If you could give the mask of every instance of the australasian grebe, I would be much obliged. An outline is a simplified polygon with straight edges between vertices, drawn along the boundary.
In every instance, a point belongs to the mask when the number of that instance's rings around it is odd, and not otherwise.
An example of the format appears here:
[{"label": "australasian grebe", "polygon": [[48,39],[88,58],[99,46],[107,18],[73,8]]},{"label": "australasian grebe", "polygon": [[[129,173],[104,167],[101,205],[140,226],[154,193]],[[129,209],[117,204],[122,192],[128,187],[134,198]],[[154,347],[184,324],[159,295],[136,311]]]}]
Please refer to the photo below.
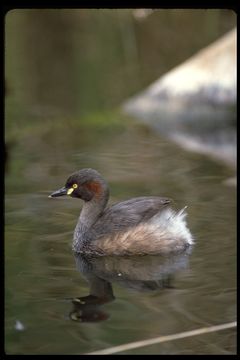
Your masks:
[{"label": "australasian grebe", "polygon": [[185,219],[186,213],[184,208],[177,213],[169,207],[171,200],[168,198],[155,196],[139,197],[120,202],[109,207],[106,207],[109,197],[109,188],[107,183],[99,173],[95,169],[87,168],[76,172],[69,177],[64,187],[52,193],[49,197],[55,197],[66,195],[82,199],[84,202],[77,225],[74,232],[73,245],[73,251],[79,253],[90,253],[98,255],[121,255],[154,254],[168,254],[185,250],[193,242],[191,234],[186,225]]}]

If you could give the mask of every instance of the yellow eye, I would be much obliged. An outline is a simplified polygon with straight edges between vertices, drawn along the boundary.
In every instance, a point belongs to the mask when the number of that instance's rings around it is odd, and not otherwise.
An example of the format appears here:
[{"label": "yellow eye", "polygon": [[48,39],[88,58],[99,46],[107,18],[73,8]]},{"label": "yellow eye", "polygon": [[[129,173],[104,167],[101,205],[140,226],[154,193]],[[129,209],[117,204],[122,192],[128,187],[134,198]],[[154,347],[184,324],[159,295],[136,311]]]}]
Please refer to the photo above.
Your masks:
[{"label": "yellow eye", "polygon": [[78,186],[76,183],[72,185],[72,186],[75,190]]}]

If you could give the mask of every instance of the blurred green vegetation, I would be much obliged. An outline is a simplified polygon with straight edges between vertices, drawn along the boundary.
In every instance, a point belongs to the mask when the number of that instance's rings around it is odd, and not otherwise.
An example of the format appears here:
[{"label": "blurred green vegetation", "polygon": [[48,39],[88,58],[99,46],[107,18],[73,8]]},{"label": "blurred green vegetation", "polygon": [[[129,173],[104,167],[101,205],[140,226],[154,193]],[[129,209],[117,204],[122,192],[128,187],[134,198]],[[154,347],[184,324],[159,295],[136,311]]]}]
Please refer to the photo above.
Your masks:
[{"label": "blurred green vegetation", "polygon": [[141,18],[136,9],[15,9],[6,14],[5,23],[5,64],[6,94],[9,99],[6,103],[6,137],[10,127],[20,127],[36,121],[42,124],[50,118],[64,116],[78,118],[82,122],[85,115],[118,106],[122,101],[142,89],[172,68],[188,58],[200,49],[215,40],[236,25],[236,14],[230,10],[218,9],[158,9]]}]

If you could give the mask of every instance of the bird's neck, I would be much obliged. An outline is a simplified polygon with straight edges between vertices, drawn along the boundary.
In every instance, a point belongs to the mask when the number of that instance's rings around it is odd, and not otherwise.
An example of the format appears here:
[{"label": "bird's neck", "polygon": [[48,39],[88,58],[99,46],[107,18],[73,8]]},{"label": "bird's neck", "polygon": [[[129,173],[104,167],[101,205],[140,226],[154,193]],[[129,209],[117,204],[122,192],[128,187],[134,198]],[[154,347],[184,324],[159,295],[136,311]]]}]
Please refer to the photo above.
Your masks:
[{"label": "bird's neck", "polygon": [[78,226],[83,226],[86,230],[91,228],[95,223],[98,219],[104,210],[107,204],[109,197],[109,193],[107,189],[101,194],[101,196],[96,197],[95,195],[90,201],[84,202],[84,204],[82,208],[78,222]]},{"label": "bird's neck", "polygon": [[106,206],[109,198],[109,191],[106,185],[102,192],[98,196],[94,196],[90,201],[85,201],[82,208],[74,233],[73,241],[73,245],[72,247],[75,252],[81,252],[81,250],[88,246],[95,237],[94,231],[92,227],[100,217]]}]

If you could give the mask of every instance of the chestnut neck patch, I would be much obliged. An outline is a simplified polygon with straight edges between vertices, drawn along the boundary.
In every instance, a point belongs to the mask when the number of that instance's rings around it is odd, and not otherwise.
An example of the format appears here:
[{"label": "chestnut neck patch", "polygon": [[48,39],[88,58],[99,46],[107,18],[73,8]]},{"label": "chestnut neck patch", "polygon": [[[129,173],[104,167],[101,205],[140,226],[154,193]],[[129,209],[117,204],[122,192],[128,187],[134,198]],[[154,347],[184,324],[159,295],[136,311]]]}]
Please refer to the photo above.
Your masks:
[{"label": "chestnut neck patch", "polygon": [[100,183],[96,181],[92,181],[85,184],[85,187],[92,193],[96,196],[99,197],[101,195],[102,191],[102,187]]}]

